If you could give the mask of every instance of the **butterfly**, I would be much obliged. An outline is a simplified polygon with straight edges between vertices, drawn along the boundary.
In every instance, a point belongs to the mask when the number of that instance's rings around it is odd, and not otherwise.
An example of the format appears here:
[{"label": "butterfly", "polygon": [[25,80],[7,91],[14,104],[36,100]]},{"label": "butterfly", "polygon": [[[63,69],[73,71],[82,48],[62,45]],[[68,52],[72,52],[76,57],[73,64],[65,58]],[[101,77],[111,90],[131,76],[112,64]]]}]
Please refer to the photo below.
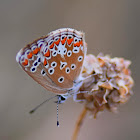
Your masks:
[{"label": "butterfly", "polygon": [[17,53],[16,60],[25,72],[31,77],[38,83],[48,90],[56,94],[61,96],[66,99],[72,95],[76,94],[83,82],[82,81],[83,77],[81,75],[82,68],[87,49],[84,36],[84,33],[70,28],[62,28],[51,32],[47,35],[39,38],[28,44]]},{"label": "butterfly", "polygon": [[[72,96],[74,100],[76,100],[76,96],[75,96],[78,92],[83,83],[83,78],[81,73],[83,67],[84,59],[86,55],[87,49],[84,36],[84,33],[70,28],[62,28],[51,32],[47,35],[39,38],[28,44],[18,52],[16,56],[16,60],[25,72],[31,77],[38,83],[45,88],[50,91],[54,93],[58,96],[57,107],[57,126],[59,126],[58,117],[58,104],[63,102],[68,98]],[[31,111],[31,113],[33,112],[39,107],[47,101],[47,100],[41,104]],[[51,97],[49,100],[52,99]]]}]

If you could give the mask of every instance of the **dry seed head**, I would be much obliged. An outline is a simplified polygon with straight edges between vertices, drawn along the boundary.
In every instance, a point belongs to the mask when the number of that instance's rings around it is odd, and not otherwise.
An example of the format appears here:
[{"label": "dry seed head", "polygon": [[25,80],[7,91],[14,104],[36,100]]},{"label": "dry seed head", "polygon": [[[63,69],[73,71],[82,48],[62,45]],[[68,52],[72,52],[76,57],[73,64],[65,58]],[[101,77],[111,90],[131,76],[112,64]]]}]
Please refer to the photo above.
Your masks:
[{"label": "dry seed head", "polygon": [[97,113],[97,112],[102,111],[105,109],[107,109],[114,112],[117,110],[118,105],[127,102],[129,98],[130,98],[132,94],[133,80],[131,76],[131,72],[128,68],[131,63],[131,62],[122,58],[110,58],[108,55],[104,56],[101,54],[96,57],[90,54],[86,56],[85,61],[83,65],[83,69],[82,73],[83,77],[88,77],[86,76],[92,75],[91,78],[86,79],[80,89],[80,91],[89,91],[89,93],[84,93],[77,94],[77,95],[76,99],[80,101],[81,100],[85,100],[86,102],[86,106],[93,114],[95,118]]}]

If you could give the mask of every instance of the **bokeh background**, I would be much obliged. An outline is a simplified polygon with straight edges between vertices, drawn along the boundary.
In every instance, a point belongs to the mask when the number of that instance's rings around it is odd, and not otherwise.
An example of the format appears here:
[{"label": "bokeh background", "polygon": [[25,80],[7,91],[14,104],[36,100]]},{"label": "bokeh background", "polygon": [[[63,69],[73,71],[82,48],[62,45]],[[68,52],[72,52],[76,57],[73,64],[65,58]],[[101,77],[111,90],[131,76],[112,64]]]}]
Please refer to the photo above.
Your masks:
[{"label": "bokeh background", "polygon": [[135,81],[134,95],[127,104],[120,106],[118,114],[114,114],[107,111],[98,116],[97,120],[91,119],[87,116],[84,122],[79,135],[79,140],[102,140],[100,139],[109,140],[125,140],[140,139],[140,85],[139,87],[140,81],[140,0],[0,0],[0,140],[55,140],[53,139],[62,140],[70,140],[74,129],[75,123],[79,115],[83,108],[83,104],[75,103],[71,98],[65,103],[59,106],[59,113],[60,127],[57,129],[56,122],[56,105],[53,101],[50,101],[40,108],[35,114],[31,115],[28,112],[33,108],[44,100],[54,95],[40,86],[29,77],[17,64],[15,58],[18,51],[28,43],[39,37],[48,33],[53,30],[64,27],[69,27],[84,31],[86,36],[86,41],[88,44],[88,53],[92,53],[96,55],[101,52],[105,54],[109,54],[113,57],[123,57],[132,61],[131,69],[132,71],[132,75]]}]

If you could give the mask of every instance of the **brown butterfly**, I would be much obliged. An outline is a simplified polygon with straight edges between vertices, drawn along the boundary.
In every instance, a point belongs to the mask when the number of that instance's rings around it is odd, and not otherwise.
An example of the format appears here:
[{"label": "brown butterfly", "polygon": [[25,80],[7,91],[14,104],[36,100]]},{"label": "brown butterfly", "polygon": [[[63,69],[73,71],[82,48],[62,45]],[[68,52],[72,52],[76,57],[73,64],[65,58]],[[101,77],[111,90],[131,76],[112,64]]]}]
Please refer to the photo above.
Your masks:
[{"label": "brown butterfly", "polygon": [[83,78],[81,75],[82,68],[87,49],[83,33],[74,29],[68,28],[62,28],[55,31],[50,32],[49,34],[36,40],[31,43],[30,43],[23,48],[17,53],[16,60],[27,74],[30,76],[37,82],[41,85],[48,90],[61,96],[59,96],[60,100],[62,100],[62,98],[66,99],[72,95],[76,95],[79,89],[83,83]]}]

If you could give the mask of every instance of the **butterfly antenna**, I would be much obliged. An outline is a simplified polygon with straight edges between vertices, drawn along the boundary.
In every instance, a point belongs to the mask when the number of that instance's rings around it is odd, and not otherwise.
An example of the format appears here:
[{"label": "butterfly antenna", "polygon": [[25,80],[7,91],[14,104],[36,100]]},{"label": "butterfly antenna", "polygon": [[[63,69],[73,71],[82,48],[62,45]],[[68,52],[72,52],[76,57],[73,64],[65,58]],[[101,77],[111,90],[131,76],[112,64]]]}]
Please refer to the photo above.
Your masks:
[{"label": "butterfly antenna", "polygon": [[59,123],[58,114],[58,106],[59,102],[57,102],[57,127],[59,127]]},{"label": "butterfly antenna", "polygon": [[58,96],[56,95],[52,97],[51,97],[48,99],[44,101],[33,109],[28,113],[32,114],[40,107],[45,103],[54,98]]},{"label": "butterfly antenna", "polygon": [[56,96],[58,97],[57,104],[57,127],[59,127],[59,121],[58,114],[59,110],[58,112],[58,106],[61,102],[61,96],[59,95]]}]

